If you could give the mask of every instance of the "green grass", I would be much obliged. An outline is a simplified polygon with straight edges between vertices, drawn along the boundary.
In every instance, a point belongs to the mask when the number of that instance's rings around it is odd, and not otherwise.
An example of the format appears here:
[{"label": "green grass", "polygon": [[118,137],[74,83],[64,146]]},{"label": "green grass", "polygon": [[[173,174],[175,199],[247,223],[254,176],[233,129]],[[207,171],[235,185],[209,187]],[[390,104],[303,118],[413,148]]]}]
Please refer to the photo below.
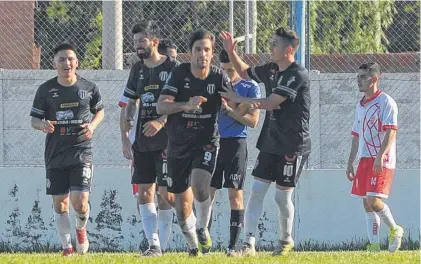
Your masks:
[{"label": "green grass", "polygon": [[209,255],[196,258],[189,258],[187,253],[166,253],[163,257],[155,258],[144,258],[135,253],[89,253],[83,256],[74,256],[70,258],[64,258],[58,253],[24,253],[26,254],[19,253],[15,254],[5,253],[0,254],[0,263],[41,263],[45,264],[54,263],[87,263],[91,264],[104,263],[110,264],[117,263],[155,263],[159,264],[172,263],[180,263],[184,264],[191,263],[204,263],[208,264],[219,263],[231,263],[235,264],[244,263],[282,263],[299,264],[303,263],[316,264],[326,264],[330,263],[338,264],[342,263],[371,264],[379,263],[383,264],[398,263],[396,264],[415,263],[420,263],[420,251],[402,251],[392,254],[386,251],[378,253],[369,253],[361,251],[336,251],[334,252],[293,252],[284,257],[272,257],[270,252],[259,252],[256,257],[228,258],[221,252],[214,252]]}]

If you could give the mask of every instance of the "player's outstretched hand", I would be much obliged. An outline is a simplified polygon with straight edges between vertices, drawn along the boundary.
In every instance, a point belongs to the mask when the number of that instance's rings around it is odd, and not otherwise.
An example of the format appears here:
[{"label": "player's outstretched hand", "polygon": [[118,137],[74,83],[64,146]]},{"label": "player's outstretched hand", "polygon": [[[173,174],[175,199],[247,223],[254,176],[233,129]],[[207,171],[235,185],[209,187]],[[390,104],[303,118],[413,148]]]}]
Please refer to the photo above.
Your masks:
[{"label": "player's outstretched hand", "polygon": [[88,140],[92,139],[92,138],[94,131],[94,127],[89,123],[86,123],[81,125],[82,129],[83,128],[81,132],[79,132],[79,135],[83,135],[83,139]]},{"label": "player's outstretched hand", "polygon": [[232,34],[228,32],[224,31],[223,30],[220,34],[220,39],[222,40],[224,49],[229,53],[231,53],[235,50],[237,45],[237,41],[234,41]]},{"label": "player's outstretched hand", "polygon": [[195,96],[191,98],[190,98],[189,102],[186,105],[186,110],[188,111],[192,111],[196,110],[200,108],[201,104],[207,102],[207,98],[206,98],[202,96]]},{"label": "player's outstretched hand", "polygon": [[54,125],[57,124],[57,121],[54,121],[46,120],[41,124],[43,124],[42,127],[42,131],[45,133],[53,133],[55,129]]},{"label": "player's outstretched hand", "polygon": [[146,137],[152,137],[156,135],[163,127],[163,125],[162,123],[155,120],[153,120],[148,122],[143,125],[143,131],[142,131]]},{"label": "player's outstretched hand", "polygon": [[352,182],[355,178],[354,168],[352,164],[350,165],[348,165],[346,171],[346,175],[348,179],[348,180]]},{"label": "player's outstretched hand", "polygon": [[129,139],[127,138],[125,139],[123,139],[122,146],[123,155],[126,159],[133,160],[132,145]]}]

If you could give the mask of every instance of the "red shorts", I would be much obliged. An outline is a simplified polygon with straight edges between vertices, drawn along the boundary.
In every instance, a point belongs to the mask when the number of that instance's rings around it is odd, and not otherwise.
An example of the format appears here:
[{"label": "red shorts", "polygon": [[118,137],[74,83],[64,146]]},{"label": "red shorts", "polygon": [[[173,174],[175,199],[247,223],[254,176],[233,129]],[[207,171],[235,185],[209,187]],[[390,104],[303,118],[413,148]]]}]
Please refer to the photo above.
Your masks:
[{"label": "red shorts", "polygon": [[388,198],[393,180],[394,174],[394,169],[384,168],[382,172],[375,175],[373,169],[373,165],[376,158],[361,158],[359,162],[354,181],[353,182],[351,193],[352,195],[362,197],[369,196],[373,196],[381,198]]},{"label": "red shorts", "polygon": [[[132,184],[132,194],[134,198],[138,197],[138,194],[139,188],[138,184]],[[134,161],[132,160],[130,164],[131,175],[130,173],[131,177],[132,176],[134,172]]]}]

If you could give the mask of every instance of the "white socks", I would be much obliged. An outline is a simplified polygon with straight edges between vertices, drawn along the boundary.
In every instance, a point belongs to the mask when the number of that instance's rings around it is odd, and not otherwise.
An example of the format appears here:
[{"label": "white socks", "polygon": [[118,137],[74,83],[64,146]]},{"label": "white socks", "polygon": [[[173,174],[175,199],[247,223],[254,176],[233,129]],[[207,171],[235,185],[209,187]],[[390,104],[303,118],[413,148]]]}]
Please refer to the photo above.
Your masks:
[{"label": "white socks", "polygon": [[263,201],[268,189],[271,184],[258,180],[254,180],[253,183],[251,193],[248,200],[245,212],[244,223],[245,242],[246,242],[253,246],[255,245],[255,235],[259,219],[262,213],[263,207]]},{"label": "white socks", "polygon": [[159,209],[158,212],[158,221],[159,239],[161,244],[161,248],[162,250],[166,250],[169,238],[171,234],[172,227],[173,213],[172,209],[167,210],[163,210]]},{"label": "white socks", "polygon": [[90,211],[90,207],[88,203],[88,207],[86,212],[85,213],[81,213],[73,212],[75,213],[76,223],[76,228],[80,230],[85,228],[87,224],[87,222],[89,218]]},{"label": "white socks", "polygon": [[210,219],[211,213],[211,208],[212,202],[210,196],[204,201],[200,202],[195,199],[194,202],[195,207],[196,211],[197,221],[197,227],[200,228],[207,228]]},{"label": "white socks", "polygon": [[282,241],[289,242],[293,242],[292,236],[292,232],[294,216],[294,205],[292,201],[292,197],[293,189],[288,190],[284,190],[276,189],[275,194],[275,200],[278,205],[279,211],[280,235],[281,233],[280,240]]},{"label": "white socks", "polygon": [[144,231],[149,243],[149,246],[156,246],[160,247],[160,243],[158,233],[157,217],[157,213],[155,205],[155,203],[149,203],[147,204],[139,204],[139,211],[142,219]]},{"label": "white socks", "polygon": [[69,212],[64,212],[63,214],[59,214],[55,212],[54,214],[57,232],[59,236],[61,244],[63,249],[70,248],[72,248],[71,239],[71,228],[69,216]]},{"label": "white socks", "polygon": [[373,211],[374,212],[368,212],[366,213],[366,217],[367,231],[370,243],[370,244],[379,243],[380,220],[380,218],[377,214],[377,213]]},{"label": "white socks", "polygon": [[395,228],[397,225],[389,208],[387,204],[383,202],[384,206],[383,209],[378,212],[376,212],[383,222],[387,225],[389,229]]},{"label": "white socks", "polygon": [[179,224],[182,231],[188,244],[190,249],[193,249],[198,248],[198,240],[196,232],[196,218],[193,212],[194,211],[192,211],[189,216],[186,220],[180,219],[178,219]]}]

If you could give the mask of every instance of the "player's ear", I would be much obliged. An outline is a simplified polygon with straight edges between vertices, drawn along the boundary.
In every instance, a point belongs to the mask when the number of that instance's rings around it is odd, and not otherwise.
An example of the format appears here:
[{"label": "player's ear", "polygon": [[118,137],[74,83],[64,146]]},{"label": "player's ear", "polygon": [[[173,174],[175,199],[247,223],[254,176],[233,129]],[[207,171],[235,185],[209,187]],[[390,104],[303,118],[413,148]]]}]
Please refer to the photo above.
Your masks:
[{"label": "player's ear", "polygon": [[154,38],[153,41],[153,45],[157,47],[159,45],[159,41],[160,42],[158,38]]},{"label": "player's ear", "polygon": [[56,64],[55,55],[52,60],[52,64],[54,69],[57,69]]},{"label": "player's ear", "polygon": [[79,61],[76,57],[76,63],[75,61],[76,67],[77,69],[79,65]]}]

